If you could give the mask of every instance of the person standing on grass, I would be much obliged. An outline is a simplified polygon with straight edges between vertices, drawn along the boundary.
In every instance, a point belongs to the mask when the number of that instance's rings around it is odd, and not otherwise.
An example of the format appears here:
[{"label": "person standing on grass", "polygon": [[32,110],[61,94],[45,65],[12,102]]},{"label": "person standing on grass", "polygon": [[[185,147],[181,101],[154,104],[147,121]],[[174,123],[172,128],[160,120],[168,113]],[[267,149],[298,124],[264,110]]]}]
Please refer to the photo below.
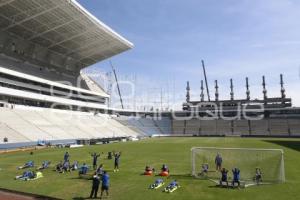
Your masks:
[{"label": "person standing on grass", "polygon": [[228,188],[228,178],[227,173],[228,175],[228,169],[227,171],[224,167],[221,171],[221,172],[220,186],[222,186],[222,183],[225,182]]},{"label": "person standing on grass", "polygon": [[68,152],[67,151],[64,155],[64,162],[65,162],[69,161],[69,158],[70,156]]},{"label": "person standing on grass", "polygon": [[215,158],[216,169],[217,171],[221,171],[222,167],[222,161],[223,163],[222,158],[221,156],[218,152]]},{"label": "person standing on grass", "polygon": [[103,194],[104,190],[105,191],[107,196],[109,195],[109,188],[110,182],[110,178],[106,171],[104,171],[102,177],[101,181],[102,180],[101,192],[100,199],[102,198]]},{"label": "person standing on grass", "polygon": [[93,169],[96,170],[97,166],[97,161],[99,156],[100,158],[100,154],[96,154],[95,152],[92,154],[91,155],[93,159]]},{"label": "person standing on grass", "polygon": [[[100,179],[98,175],[96,174],[98,173],[94,173],[94,175],[92,179],[92,189],[90,194],[90,198],[97,198],[97,195],[100,183]],[[102,193],[101,194],[102,196]]]},{"label": "person standing on grass", "polygon": [[121,152],[117,152],[119,153],[114,153],[114,159],[115,157],[114,162],[114,172],[119,171],[119,164],[120,160]]},{"label": "person standing on grass", "polygon": [[232,185],[233,187],[236,182],[238,185],[239,188],[240,186],[240,170],[237,168],[233,168],[235,169],[232,169],[233,176]]}]

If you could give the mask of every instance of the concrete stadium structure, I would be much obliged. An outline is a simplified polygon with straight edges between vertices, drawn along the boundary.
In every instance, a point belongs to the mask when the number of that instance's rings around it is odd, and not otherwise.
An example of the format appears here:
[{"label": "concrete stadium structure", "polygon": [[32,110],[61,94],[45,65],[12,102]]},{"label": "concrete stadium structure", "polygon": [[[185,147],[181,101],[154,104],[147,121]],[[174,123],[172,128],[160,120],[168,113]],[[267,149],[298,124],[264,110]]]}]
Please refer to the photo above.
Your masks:
[{"label": "concrete stadium structure", "polygon": [[27,0],[23,1],[13,0],[0,1],[0,106],[0,128],[1,148],[6,148],[15,144],[24,145],[35,144],[39,140],[58,142],[74,141],[78,139],[91,139],[133,137],[140,136],[140,132],[128,128],[115,120],[110,116],[102,114],[107,108],[106,101],[110,96],[90,78],[81,72],[81,69],[132,48],[133,44],[121,36],[92,15],[74,0]]}]

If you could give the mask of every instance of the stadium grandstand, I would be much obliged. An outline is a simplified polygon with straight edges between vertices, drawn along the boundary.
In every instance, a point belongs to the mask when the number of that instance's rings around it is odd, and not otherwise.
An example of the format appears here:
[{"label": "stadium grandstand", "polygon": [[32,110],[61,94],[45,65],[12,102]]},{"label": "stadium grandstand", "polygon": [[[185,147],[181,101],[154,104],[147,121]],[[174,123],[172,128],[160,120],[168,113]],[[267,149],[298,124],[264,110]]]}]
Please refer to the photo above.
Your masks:
[{"label": "stadium grandstand", "polygon": [[[74,0],[28,0],[22,1],[8,0],[0,2],[0,103],[1,107],[0,118],[0,145],[4,148],[36,144],[38,140],[57,142],[73,142],[77,139],[89,139],[118,138],[141,135],[140,133],[123,125],[108,115],[102,114],[107,108],[106,102],[110,96],[88,76],[82,72],[82,69],[132,48],[133,44],[121,36],[92,15]],[[76,112],[71,110],[81,111]]]}]

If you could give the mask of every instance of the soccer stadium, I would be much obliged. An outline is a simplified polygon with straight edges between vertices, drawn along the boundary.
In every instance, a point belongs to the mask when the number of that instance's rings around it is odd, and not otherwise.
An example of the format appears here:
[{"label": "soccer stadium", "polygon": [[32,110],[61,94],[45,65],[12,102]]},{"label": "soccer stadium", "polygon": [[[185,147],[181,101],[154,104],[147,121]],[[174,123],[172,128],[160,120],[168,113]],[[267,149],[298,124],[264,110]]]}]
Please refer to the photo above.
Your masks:
[{"label": "soccer stadium", "polygon": [[[220,95],[221,84],[215,79],[212,92],[208,86],[211,71],[202,60],[199,96],[192,86],[192,81],[186,76],[180,91],[184,94],[179,107],[162,109],[162,95],[158,106],[153,106],[149,109],[128,108],[122,104],[134,102],[123,97],[124,89],[121,84],[120,76],[111,61],[121,56],[125,58],[130,55],[125,53],[141,47],[115,31],[95,16],[97,6],[109,8],[107,1],[90,1],[91,10],[86,8],[87,2],[74,0],[0,0],[0,199],[93,199],[175,199],[246,199],[299,199],[300,175],[300,107],[294,106],[293,96],[289,97],[289,76],[288,69],[275,75],[277,85],[275,89],[279,95],[270,94],[268,90],[268,76],[259,77],[260,93],[264,98],[255,97],[256,91],[250,94],[250,84],[251,74],[241,70],[245,79],[240,84],[244,89],[234,86],[234,82],[230,78],[230,95],[228,100]],[[87,71],[96,64],[110,61],[114,83],[109,89]],[[114,10],[108,10],[110,16],[114,15]],[[117,96],[111,91],[113,87],[117,92]],[[243,92],[244,97],[236,95]],[[128,25],[128,29],[137,27]],[[112,103],[114,97],[118,103]],[[289,46],[291,41],[284,44]]]}]

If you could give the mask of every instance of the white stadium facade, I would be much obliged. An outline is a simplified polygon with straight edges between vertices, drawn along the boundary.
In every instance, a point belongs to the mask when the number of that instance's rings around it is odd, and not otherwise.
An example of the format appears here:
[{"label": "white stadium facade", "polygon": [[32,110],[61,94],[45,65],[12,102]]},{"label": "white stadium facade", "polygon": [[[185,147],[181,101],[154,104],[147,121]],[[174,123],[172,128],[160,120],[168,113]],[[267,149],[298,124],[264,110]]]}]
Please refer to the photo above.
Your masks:
[{"label": "white stadium facade", "polygon": [[108,110],[106,102],[109,97],[107,93],[85,74],[81,73],[82,69],[132,48],[133,44],[121,36],[96,18],[74,0],[0,0],[0,7],[0,128],[0,148],[5,148],[32,145],[42,140],[59,143],[64,142],[73,142],[77,139],[89,139],[137,137],[140,133],[124,126],[108,115],[100,114],[100,111]]}]

